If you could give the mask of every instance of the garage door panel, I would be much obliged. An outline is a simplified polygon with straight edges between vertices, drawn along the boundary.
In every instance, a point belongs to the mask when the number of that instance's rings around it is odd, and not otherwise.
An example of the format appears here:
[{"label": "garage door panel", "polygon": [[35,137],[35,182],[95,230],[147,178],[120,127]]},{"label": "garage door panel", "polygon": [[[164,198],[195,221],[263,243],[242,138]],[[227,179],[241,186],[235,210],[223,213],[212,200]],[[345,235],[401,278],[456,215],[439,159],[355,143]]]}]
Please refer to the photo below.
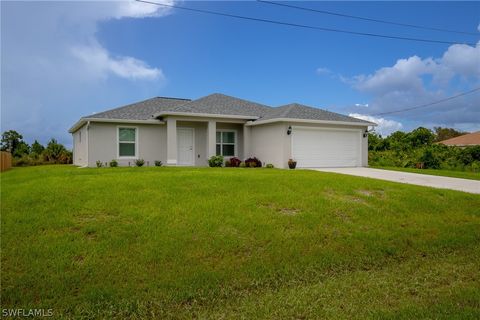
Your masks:
[{"label": "garage door panel", "polygon": [[360,165],[360,152],[361,148],[360,131],[344,130],[310,129],[295,128],[292,134],[292,155],[297,162],[297,167],[348,167]]}]

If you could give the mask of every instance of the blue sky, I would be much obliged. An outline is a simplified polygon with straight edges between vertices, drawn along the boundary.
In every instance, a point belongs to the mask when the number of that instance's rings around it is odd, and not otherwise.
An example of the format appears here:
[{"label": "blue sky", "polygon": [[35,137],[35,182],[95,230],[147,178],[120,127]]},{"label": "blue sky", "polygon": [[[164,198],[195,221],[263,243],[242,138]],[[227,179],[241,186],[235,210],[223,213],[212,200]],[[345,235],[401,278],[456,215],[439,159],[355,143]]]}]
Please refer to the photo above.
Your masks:
[{"label": "blue sky", "polygon": [[[479,36],[463,35],[392,26],[294,10],[251,1],[223,2],[197,2],[167,0],[178,5],[331,28],[469,43],[452,45],[381,39],[295,28],[168,9],[136,2],[1,2],[2,69],[1,130],[15,129],[23,134],[29,143],[36,138],[45,143],[51,136],[70,146],[71,140],[67,130],[79,117],[155,96],[197,98],[215,92],[219,92],[275,106],[295,102],[362,117],[438,100],[480,86],[480,53]],[[296,4],[313,8],[393,21],[480,33],[480,2],[317,2],[309,1]],[[410,130],[418,126],[447,126],[469,131],[480,130],[480,93],[424,109],[368,119],[378,121],[380,133],[387,134],[397,129]]]}]

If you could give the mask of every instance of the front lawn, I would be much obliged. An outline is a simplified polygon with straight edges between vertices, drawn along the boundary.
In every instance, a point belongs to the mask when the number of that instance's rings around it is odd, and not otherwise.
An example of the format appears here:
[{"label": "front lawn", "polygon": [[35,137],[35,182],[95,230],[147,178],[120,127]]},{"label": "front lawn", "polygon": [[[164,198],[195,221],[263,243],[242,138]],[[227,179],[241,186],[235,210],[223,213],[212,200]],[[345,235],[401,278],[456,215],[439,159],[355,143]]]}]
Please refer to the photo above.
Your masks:
[{"label": "front lawn", "polygon": [[1,174],[1,308],[52,308],[55,316],[93,318],[230,318],[234,319],[391,318],[480,318],[480,195],[307,170],[219,168],[120,168],[80,169],[69,166],[42,166],[15,169]]},{"label": "front lawn", "polygon": [[393,167],[388,167],[372,166],[373,168],[400,171],[415,173],[431,175],[442,176],[476,180],[480,180],[480,172],[456,171],[451,170],[429,169],[417,169],[413,168]]}]

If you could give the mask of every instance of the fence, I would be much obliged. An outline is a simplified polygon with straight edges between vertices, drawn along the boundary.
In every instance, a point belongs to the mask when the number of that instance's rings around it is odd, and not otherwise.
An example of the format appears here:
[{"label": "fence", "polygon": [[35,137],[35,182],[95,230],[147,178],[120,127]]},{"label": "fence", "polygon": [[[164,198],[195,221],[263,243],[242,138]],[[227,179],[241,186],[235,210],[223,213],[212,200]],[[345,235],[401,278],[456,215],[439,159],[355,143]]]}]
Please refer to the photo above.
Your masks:
[{"label": "fence", "polygon": [[0,151],[0,172],[2,172],[10,169],[12,165],[12,157],[11,153],[3,151]]}]

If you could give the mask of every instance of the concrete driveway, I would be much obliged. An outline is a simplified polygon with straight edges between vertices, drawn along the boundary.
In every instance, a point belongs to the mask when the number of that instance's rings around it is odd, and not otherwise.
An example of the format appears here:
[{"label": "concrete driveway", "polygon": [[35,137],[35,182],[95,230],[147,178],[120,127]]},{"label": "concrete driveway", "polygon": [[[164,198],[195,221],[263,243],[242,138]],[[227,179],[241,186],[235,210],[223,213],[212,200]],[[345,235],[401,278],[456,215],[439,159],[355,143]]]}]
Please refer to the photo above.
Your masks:
[{"label": "concrete driveway", "polygon": [[360,167],[356,167],[354,168],[311,168],[314,170],[325,172],[330,172],[378,179],[402,183],[446,189],[456,190],[471,193],[480,194],[480,180],[473,180],[431,175],[412,173]]}]

